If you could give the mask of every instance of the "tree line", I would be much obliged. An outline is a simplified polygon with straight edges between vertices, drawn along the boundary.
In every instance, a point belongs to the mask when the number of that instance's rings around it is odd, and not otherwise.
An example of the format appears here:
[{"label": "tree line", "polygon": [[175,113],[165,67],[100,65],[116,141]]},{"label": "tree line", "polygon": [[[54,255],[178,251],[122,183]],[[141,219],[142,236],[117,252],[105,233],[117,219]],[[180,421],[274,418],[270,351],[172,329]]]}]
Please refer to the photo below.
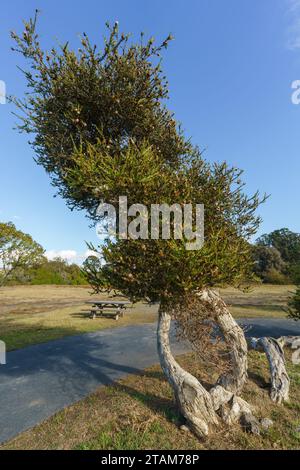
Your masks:
[{"label": "tree line", "polygon": [[[25,285],[53,284],[62,285],[82,285],[87,284],[86,269],[82,270],[76,263],[70,263],[59,257],[49,261],[45,256],[43,248],[28,235],[18,230],[11,222],[6,224],[0,222],[0,269],[2,274],[1,279],[10,285],[20,284]],[[257,239],[252,248],[253,252],[253,270],[259,282],[274,284],[300,284],[300,234],[293,232],[287,228],[282,228],[263,235]],[[8,264],[12,268],[9,273],[4,273],[4,267]],[[18,247],[19,253],[21,249],[23,258],[16,257]],[[90,260],[89,267],[92,265]]]}]

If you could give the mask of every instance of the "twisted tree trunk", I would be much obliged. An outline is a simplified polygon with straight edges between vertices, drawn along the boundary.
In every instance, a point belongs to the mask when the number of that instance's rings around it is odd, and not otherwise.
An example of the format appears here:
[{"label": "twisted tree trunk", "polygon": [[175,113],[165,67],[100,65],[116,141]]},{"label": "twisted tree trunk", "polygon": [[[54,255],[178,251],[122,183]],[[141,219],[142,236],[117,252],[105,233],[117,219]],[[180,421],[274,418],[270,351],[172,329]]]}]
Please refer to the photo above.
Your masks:
[{"label": "twisted tree trunk", "polygon": [[207,436],[211,428],[217,426],[219,422],[219,416],[228,424],[232,424],[243,418],[249,417],[254,421],[250,405],[232,392],[227,390],[218,384],[208,392],[196,378],[181,367],[177,362],[173,356],[170,347],[169,336],[171,320],[171,315],[160,308],[159,313],[157,333],[157,340],[158,352],[161,366],[174,392],[176,402],[181,413],[185,417],[188,427],[200,438]]},{"label": "twisted tree trunk", "polygon": [[244,386],[247,379],[248,360],[247,357],[248,350],[247,343],[243,329],[239,326],[230,313],[226,304],[216,291],[209,289],[204,289],[199,294],[200,298],[207,304],[213,313],[217,323],[224,337],[224,339],[228,347],[231,361],[231,369],[230,373],[226,373],[221,375],[218,382],[221,385],[227,390],[235,394],[240,394]]},{"label": "twisted tree trunk", "polygon": [[189,426],[195,433],[199,437],[203,437],[208,435],[210,427],[218,424],[218,418],[214,408],[212,399],[210,394],[201,384],[196,378],[186,371],[178,364],[173,356],[170,348],[169,335],[171,319],[171,315],[159,309],[159,313],[157,335],[157,340],[158,352],[161,366],[169,382],[173,389],[176,401],[180,411],[186,419]]},{"label": "twisted tree trunk", "polygon": [[179,365],[173,356],[170,348],[169,337],[171,315],[160,308],[158,324],[157,337],[158,352],[162,369],[173,389],[177,405],[181,413],[186,419],[188,427],[199,437],[206,437],[211,429],[219,424],[219,417],[229,425],[238,421],[250,432],[260,434],[260,424],[253,414],[251,406],[238,396],[242,390],[247,379],[248,358],[247,358],[248,348],[266,352],[271,372],[271,399],[278,403],[288,400],[290,380],[286,371],[284,354],[282,347],[285,345],[297,350],[294,354],[295,363],[299,361],[299,355],[300,337],[282,337],[277,340],[272,338],[251,338],[246,340],[244,332],[231,315],[225,303],[216,291],[209,289],[204,289],[196,294],[200,302],[200,310],[203,308],[209,318],[213,319],[217,324],[228,347],[231,360],[231,371],[221,375],[214,387],[207,391],[198,380]]}]

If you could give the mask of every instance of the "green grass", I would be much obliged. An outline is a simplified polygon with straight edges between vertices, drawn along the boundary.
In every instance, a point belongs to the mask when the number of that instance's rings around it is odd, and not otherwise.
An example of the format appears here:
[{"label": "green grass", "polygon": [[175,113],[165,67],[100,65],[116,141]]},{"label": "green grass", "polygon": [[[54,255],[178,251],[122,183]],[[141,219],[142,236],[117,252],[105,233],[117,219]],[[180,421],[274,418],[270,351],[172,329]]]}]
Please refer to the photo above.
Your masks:
[{"label": "green grass", "polygon": [[92,443],[83,443],[76,447],[75,446],[75,450],[88,450],[107,449],[130,450],[138,450],[142,448],[146,445],[148,446],[151,442],[154,444],[153,434],[157,434],[159,429],[161,429],[159,423],[154,423],[151,427],[148,432],[136,432],[132,430],[128,429],[116,432],[113,432],[109,426],[107,426],[107,430],[103,429]]}]

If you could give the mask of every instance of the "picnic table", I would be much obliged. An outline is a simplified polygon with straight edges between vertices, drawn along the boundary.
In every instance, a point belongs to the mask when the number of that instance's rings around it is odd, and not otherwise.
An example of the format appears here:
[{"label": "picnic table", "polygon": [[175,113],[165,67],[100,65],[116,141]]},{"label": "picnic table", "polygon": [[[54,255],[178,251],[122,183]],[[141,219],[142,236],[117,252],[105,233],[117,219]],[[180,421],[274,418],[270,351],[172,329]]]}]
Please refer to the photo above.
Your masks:
[{"label": "picnic table", "polygon": [[85,302],[92,305],[90,313],[90,318],[94,319],[98,316],[99,317],[111,317],[117,320],[121,317],[123,317],[126,309],[131,303],[128,301],[106,300],[95,300]]}]

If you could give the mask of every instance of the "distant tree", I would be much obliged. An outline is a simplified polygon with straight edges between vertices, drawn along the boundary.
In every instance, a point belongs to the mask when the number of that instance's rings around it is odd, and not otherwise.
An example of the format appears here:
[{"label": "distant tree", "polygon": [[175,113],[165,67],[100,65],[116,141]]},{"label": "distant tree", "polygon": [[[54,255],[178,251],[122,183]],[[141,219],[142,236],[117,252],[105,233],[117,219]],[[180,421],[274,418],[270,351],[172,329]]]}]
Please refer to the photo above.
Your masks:
[{"label": "distant tree", "polygon": [[300,234],[291,231],[287,228],[283,228],[274,231],[268,234],[265,234],[258,238],[257,245],[270,247],[274,248],[278,250],[281,256],[283,261],[287,263],[292,264],[300,262]]},{"label": "distant tree", "polygon": [[81,268],[76,263],[69,264],[64,260],[59,257],[49,261],[45,256],[39,263],[26,270],[20,268],[16,270],[10,280],[10,284],[20,284],[41,285],[45,284],[64,285],[83,285],[87,284],[86,278]]},{"label": "distant tree", "polygon": [[259,275],[264,276],[262,275],[272,269],[274,269],[278,271],[282,271],[284,269],[285,265],[284,261],[282,260],[280,252],[275,248],[257,244],[259,245],[254,246],[255,271]]},{"label": "distant tree", "polygon": [[287,274],[279,271],[275,269],[270,269],[268,272],[264,273],[263,280],[264,283],[268,284],[283,285],[292,284],[293,282],[292,278]]},{"label": "distant tree", "polygon": [[287,283],[288,279],[286,275],[287,268],[287,264],[282,260],[280,252],[276,248],[258,244],[253,246],[254,268],[254,273],[264,281],[262,282],[270,282],[282,284]]},{"label": "distant tree", "polygon": [[[300,279],[300,234],[293,232],[286,228],[281,228],[283,229],[276,230],[268,234],[262,235],[256,242],[258,246],[262,246],[276,249],[280,254],[282,259],[286,264],[285,269],[280,273],[286,275],[291,278],[292,282],[298,283]],[[276,269],[275,267],[272,269]]]},{"label": "distant tree", "polygon": [[68,281],[70,285],[86,285],[89,283],[88,282],[82,268],[75,263],[71,263],[73,264],[68,265],[67,274],[68,272]]},{"label": "distant tree", "polygon": [[41,245],[34,241],[30,235],[26,234],[19,230],[17,230],[14,224],[10,222],[6,223],[0,222],[0,286],[2,286],[10,280],[17,269],[26,270],[38,263],[42,258],[44,251]]},{"label": "distant tree", "polygon": [[[83,264],[83,272],[90,285],[94,286],[95,291],[99,291],[105,287],[109,287],[105,279],[102,274],[102,265],[101,261],[99,257],[95,255],[89,255],[85,260]],[[93,248],[91,244],[88,246],[94,250],[94,246]]]}]

